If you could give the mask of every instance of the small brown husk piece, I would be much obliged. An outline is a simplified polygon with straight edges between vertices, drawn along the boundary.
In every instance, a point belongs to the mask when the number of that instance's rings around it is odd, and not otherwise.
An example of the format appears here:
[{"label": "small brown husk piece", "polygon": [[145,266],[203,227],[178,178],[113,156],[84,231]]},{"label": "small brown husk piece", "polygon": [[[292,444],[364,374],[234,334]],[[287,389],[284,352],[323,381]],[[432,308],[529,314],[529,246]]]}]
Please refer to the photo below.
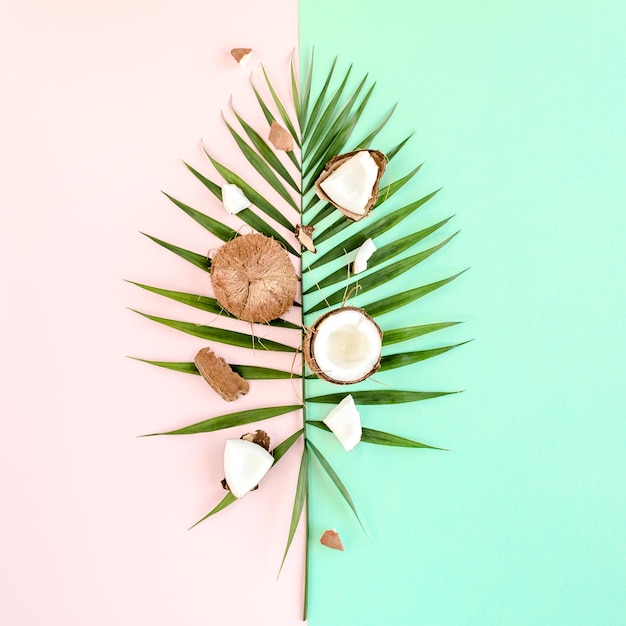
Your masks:
[{"label": "small brown husk piece", "polygon": [[345,216],[354,221],[359,221],[368,215],[372,208],[376,203],[378,197],[380,181],[386,168],[387,158],[385,154],[377,150],[367,150],[377,165],[378,167],[378,174],[372,190],[371,196],[364,209],[364,214],[357,214],[345,209],[334,202],[324,191],[319,185],[343,164],[362,150],[357,150],[333,157],[325,166],[323,171],[315,182],[314,187],[319,198],[331,204],[340,210]]},{"label": "small brown husk piece", "polygon": [[268,139],[276,150],[287,151],[293,151],[294,147],[294,141],[290,133],[283,127],[274,120],[273,120],[271,124],[269,135]]},{"label": "small brown husk piece", "polygon": [[246,63],[249,57],[252,52],[252,48],[235,48],[231,50],[231,54],[237,63],[238,63],[243,67]]},{"label": "small brown husk piece", "polygon": [[344,551],[344,547],[342,543],[341,539],[338,533],[334,529],[330,529],[325,531],[322,535],[320,539],[321,544],[327,547],[335,550]]},{"label": "small brown husk piece", "polygon": [[293,305],[298,282],[297,275],[285,249],[274,239],[261,234],[250,234],[237,237],[222,246],[212,259],[210,276],[216,299],[225,310],[242,320],[255,323],[267,323],[283,315]]},{"label": "small brown husk piece", "polygon": [[312,235],[314,230],[314,226],[310,225],[304,225],[298,224],[295,228],[295,235],[298,240],[304,248],[313,253],[316,253],[316,248],[313,242]]},{"label": "small brown husk piece", "polygon": [[194,362],[198,370],[208,384],[225,400],[230,402],[236,400],[242,395],[248,394],[249,388],[249,383],[233,370],[223,358],[217,357],[211,348],[207,347],[200,350],[195,357]]}]

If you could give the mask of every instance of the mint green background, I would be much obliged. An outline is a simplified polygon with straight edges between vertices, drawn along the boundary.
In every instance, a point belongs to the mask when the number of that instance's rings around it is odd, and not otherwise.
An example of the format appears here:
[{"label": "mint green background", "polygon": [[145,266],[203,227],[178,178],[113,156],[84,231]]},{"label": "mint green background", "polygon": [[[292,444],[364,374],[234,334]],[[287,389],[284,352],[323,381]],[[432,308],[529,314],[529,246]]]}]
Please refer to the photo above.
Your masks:
[{"label": "mint green background", "polygon": [[[419,348],[474,337],[473,343],[436,359],[398,371],[397,387],[428,389],[466,389],[463,394],[382,411],[365,411],[364,422],[452,450],[448,452],[398,450],[362,445],[348,455],[323,432],[312,433],[350,489],[372,540],[363,535],[317,466],[312,465],[311,625],[533,626],[626,624],[626,476],[624,391],[626,375],[625,271],[626,266],[624,72],[626,13],[624,2],[464,2],[460,0],[416,4],[362,0],[300,0],[301,51],[304,60],[314,44],[320,68],[337,53],[343,69],[353,60],[357,74],[368,72],[378,83],[374,122],[388,105],[400,102],[391,130],[379,141],[383,150],[413,129],[418,133],[392,168],[396,178],[421,161],[427,161],[405,200],[444,185],[444,190],[413,222],[418,228],[455,213],[446,234],[462,229],[461,236],[409,276],[417,285],[471,266],[471,270],[449,286],[413,305],[407,314],[383,319],[385,327],[460,318],[468,323],[420,341]],[[330,552],[316,544],[322,530],[336,527],[344,538],[345,553]],[[408,287],[406,279],[382,287],[379,296]]]}]

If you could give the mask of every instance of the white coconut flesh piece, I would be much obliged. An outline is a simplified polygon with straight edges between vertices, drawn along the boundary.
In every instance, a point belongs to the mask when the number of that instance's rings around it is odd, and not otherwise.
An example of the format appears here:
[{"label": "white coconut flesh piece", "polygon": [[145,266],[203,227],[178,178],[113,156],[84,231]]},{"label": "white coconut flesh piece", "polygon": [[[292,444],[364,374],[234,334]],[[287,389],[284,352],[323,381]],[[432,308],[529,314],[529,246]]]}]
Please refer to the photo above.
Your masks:
[{"label": "white coconut flesh piece", "polygon": [[360,151],[346,161],[320,183],[320,187],[335,204],[356,215],[364,215],[369,201],[372,196],[375,184],[378,177],[379,167],[368,151]]},{"label": "white coconut flesh piece", "polygon": [[353,264],[353,274],[361,273],[367,269],[367,262],[376,250],[377,249],[371,238],[369,238],[358,248]]},{"label": "white coconut flesh piece", "polygon": [[230,215],[235,214],[251,206],[251,203],[240,188],[234,184],[224,183],[221,188],[222,194],[222,202],[225,209]]},{"label": "white coconut flesh piece", "polygon": [[236,498],[240,498],[256,486],[271,468],[274,460],[272,455],[260,445],[247,440],[237,439],[230,439],[226,441],[224,452],[224,473],[226,482],[231,492]]},{"label": "white coconut flesh piece", "polygon": [[346,307],[335,311],[322,319],[317,326],[311,349],[318,369],[328,377],[341,383],[345,383],[362,380],[375,370],[380,358],[382,345],[382,336],[380,330],[373,320],[360,309]]},{"label": "white coconut flesh piece", "polygon": [[337,405],[332,409],[323,421],[335,435],[346,451],[350,451],[360,442],[362,434],[362,429],[360,415],[356,407],[352,396],[348,395]]}]

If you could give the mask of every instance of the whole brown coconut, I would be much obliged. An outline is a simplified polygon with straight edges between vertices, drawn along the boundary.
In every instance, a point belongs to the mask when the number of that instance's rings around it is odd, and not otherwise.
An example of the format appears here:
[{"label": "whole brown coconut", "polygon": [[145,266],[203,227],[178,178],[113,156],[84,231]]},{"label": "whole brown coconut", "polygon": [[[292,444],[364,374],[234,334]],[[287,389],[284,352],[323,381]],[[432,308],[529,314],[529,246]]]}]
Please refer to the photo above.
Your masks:
[{"label": "whole brown coconut", "polygon": [[261,234],[250,234],[237,237],[222,246],[212,260],[210,276],[216,298],[222,307],[234,316],[245,321],[259,323],[269,322],[283,315],[294,302],[298,280],[295,271],[286,251],[276,240]]}]

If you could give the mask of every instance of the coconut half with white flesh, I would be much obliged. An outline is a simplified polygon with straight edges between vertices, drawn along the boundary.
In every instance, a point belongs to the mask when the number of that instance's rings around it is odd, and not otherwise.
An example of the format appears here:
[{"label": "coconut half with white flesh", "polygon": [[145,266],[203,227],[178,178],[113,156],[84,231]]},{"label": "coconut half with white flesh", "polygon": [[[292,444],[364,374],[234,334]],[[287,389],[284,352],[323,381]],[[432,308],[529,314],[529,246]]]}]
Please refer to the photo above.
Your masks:
[{"label": "coconut half with white flesh", "polygon": [[386,157],[382,152],[375,150],[358,150],[334,157],[327,164],[315,183],[315,190],[320,199],[335,205],[346,217],[358,222],[366,216],[377,201],[380,180],[386,168]]},{"label": "coconut half with white flesh", "polygon": [[224,473],[226,482],[232,494],[237,498],[242,497],[256,486],[267,473],[273,464],[274,458],[265,448],[258,444],[244,439],[230,439],[226,441],[224,452]]},{"label": "coconut half with white flesh", "polygon": [[312,372],[319,377],[336,384],[350,384],[364,380],[376,372],[380,366],[382,343],[382,332],[373,319],[363,309],[347,306],[330,311],[319,318],[310,329],[305,340],[304,349],[305,359]]},{"label": "coconut half with white flesh", "polygon": [[362,429],[360,415],[356,407],[352,396],[348,395],[328,413],[323,422],[335,435],[346,451],[350,451],[360,442],[362,434]]}]

